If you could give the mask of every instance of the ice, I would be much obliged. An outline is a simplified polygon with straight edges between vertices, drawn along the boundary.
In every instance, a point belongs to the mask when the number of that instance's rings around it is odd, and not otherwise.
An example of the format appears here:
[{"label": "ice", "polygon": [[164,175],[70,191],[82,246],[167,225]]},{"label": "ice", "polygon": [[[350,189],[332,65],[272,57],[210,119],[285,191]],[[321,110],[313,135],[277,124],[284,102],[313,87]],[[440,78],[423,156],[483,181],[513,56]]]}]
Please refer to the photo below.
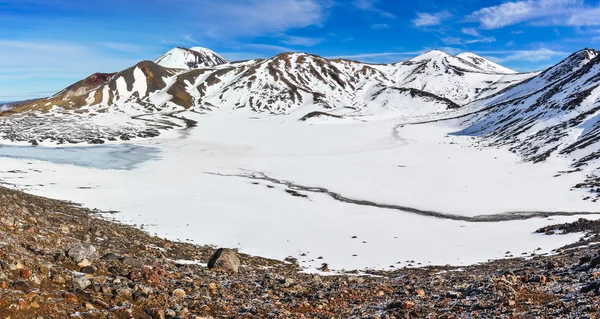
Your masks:
[{"label": "ice", "polygon": [[31,146],[0,145],[0,158],[8,158],[32,160],[49,162],[59,164],[65,164],[107,170],[130,170],[143,163],[149,160],[158,159],[160,155],[160,150],[156,148],[129,144],[121,144],[119,145],[108,145],[89,147],[53,147]]}]

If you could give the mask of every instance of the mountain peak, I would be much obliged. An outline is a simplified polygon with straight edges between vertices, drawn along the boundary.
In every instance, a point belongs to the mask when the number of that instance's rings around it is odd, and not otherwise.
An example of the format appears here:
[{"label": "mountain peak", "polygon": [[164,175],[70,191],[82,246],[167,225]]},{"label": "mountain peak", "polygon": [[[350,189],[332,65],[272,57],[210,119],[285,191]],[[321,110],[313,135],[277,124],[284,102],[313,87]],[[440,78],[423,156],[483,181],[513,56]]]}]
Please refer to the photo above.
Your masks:
[{"label": "mountain peak", "polygon": [[468,63],[470,66],[480,70],[480,71],[488,73],[495,73],[514,74],[518,72],[500,65],[487,59],[476,54],[471,52],[464,52],[455,56],[455,57]]},{"label": "mountain peak", "polygon": [[416,61],[429,60],[438,59],[442,59],[447,58],[452,56],[447,53],[439,50],[430,50],[416,57],[411,59],[411,60]]},{"label": "mountain peak", "polygon": [[177,47],[172,49],[154,61],[158,65],[169,68],[186,69],[195,69],[208,67],[212,67],[230,62],[220,55],[209,49],[201,47],[186,48],[182,47]]}]

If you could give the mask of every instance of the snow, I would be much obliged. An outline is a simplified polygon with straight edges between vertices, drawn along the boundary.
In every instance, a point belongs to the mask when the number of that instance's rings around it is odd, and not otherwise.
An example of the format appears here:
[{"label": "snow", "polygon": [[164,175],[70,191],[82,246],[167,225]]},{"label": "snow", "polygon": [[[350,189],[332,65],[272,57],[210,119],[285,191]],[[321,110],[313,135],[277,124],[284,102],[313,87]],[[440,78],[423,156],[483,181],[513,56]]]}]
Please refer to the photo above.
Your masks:
[{"label": "snow", "polygon": [[146,77],[143,72],[139,67],[136,67],[134,71],[134,79],[135,79],[133,87],[133,92],[137,92],[141,98],[147,95],[147,82]]},{"label": "snow", "polygon": [[540,246],[543,253],[577,240],[580,235],[547,236],[531,233],[539,227],[574,220],[581,216],[540,218],[518,221],[479,223],[422,216],[404,211],[338,202],[326,194],[297,190],[308,198],[290,196],[285,185],[264,181],[255,181],[233,175],[261,172],[276,179],[291,181],[299,185],[325,187],[346,197],[465,216],[474,216],[519,211],[599,211],[596,204],[580,200],[584,193],[568,189],[583,178],[583,172],[554,177],[555,172],[568,168],[567,163],[557,159],[541,164],[525,163],[505,149],[480,149],[471,137],[449,136],[450,132],[456,131],[458,123],[446,122],[401,126],[412,118],[380,117],[304,122],[298,121],[298,114],[279,116],[248,116],[243,113],[202,115],[186,112],[178,114],[198,121],[197,127],[178,137],[136,141],[136,145],[160,149],[160,157],[146,160],[127,170],[103,169],[28,159],[3,158],[0,180],[13,186],[44,196],[75,201],[90,207],[121,212],[110,216],[126,223],[140,225],[153,234],[176,240],[191,240],[195,243],[237,248],[245,253],[280,259],[290,256],[297,257],[302,265],[313,270],[325,262],[333,269],[353,269],[403,267],[409,264],[466,265],[504,257],[507,250],[516,256],[533,253]]},{"label": "snow", "polygon": [[177,47],[171,50],[162,56],[155,60],[155,63],[164,67],[170,68],[183,69],[187,70],[205,67],[212,67],[229,62],[220,55],[209,49],[198,47],[194,47],[189,49]]}]

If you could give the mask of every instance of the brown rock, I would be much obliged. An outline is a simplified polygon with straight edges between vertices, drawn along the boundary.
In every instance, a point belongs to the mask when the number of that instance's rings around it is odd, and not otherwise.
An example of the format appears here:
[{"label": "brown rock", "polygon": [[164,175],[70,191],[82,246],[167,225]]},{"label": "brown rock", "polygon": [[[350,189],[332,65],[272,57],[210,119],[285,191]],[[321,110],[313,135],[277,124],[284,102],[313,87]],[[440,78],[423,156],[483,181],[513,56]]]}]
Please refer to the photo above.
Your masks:
[{"label": "brown rock", "polygon": [[401,308],[404,309],[414,309],[415,305],[414,302],[408,301],[406,301],[402,303]]},{"label": "brown rock", "polygon": [[78,299],[76,295],[72,293],[67,293],[64,295],[64,299],[69,303],[77,303],[78,301]]},{"label": "brown rock", "polygon": [[19,311],[20,310],[27,310],[28,308],[27,302],[23,299],[19,299],[18,302]]},{"label": "brown rock", "polygon": [[208,263],[208,269],[218,269],[223,270],[234,273],[237,273],[240,264],[240,260],[238,255],[236,251],[229,249],[221,248],[215,252],[211,258]]},{"label": "brown rock", "polygon": [[31,269],[27,268],[23,268],[25,269],[21,270],[21,277],[24,279],[28,279],[32,274],[33,273]]}]

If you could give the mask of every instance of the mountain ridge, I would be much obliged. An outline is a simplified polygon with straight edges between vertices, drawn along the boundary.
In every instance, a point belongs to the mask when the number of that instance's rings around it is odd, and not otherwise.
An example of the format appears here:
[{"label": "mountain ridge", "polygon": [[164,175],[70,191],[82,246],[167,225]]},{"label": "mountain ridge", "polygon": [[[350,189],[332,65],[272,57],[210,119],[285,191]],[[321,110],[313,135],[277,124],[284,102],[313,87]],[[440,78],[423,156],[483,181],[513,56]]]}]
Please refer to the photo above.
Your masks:
[{"label": "mountain ridge", "polygon": [[[71,109],[101,106],[106,109],[124,108],[128,111],[155,112],[194,108],[199,111],[215,110],[215,104],[230,109],[239,109],[245,106],[256,112],[285,113],[310,104],[327,110],[345,108],[364,108],[369,95],[369,87],[412,88],[429,93],[462,105],[480,96],[482,92],[491,94],[507,85],[521,80],[522,75],[498,73],[488,74],[493,70],[479,67],[439,51],[430,51],[417,57],[394,64],[378,65],[343,59],[329,59],[307,53],[281,53],[271,58],[231,62],[209,49],[199,47],[189,48],[175,47],[154,61],[144,61],[117,73],[97,73],[68,87],[49,98],[13,109],[13,112],[32,110],[47,111],[55,106]],[[424,76],[435,77],[453,84],[452,92],[438,87],[424,87],[421,82],[435,82],[428,78],[421,80],[409,77],[421,71]],[[470,79],[481,73],[494,78],[490,83]],[[136,67],[143,71],[136,78],[133,73]],[[445,61],[428,63],[436,56]],[[132,91],[134,87],[146,88],[144,92]],[[232,87],[244,94],[231,94]],[[416,64],[419,70],[409,70]],[[382,101],[383,104],[389,105],[390,101]],[[466,82],[461,77],[469,78]],[[492,62],[479,57],[483,61]]]}]

